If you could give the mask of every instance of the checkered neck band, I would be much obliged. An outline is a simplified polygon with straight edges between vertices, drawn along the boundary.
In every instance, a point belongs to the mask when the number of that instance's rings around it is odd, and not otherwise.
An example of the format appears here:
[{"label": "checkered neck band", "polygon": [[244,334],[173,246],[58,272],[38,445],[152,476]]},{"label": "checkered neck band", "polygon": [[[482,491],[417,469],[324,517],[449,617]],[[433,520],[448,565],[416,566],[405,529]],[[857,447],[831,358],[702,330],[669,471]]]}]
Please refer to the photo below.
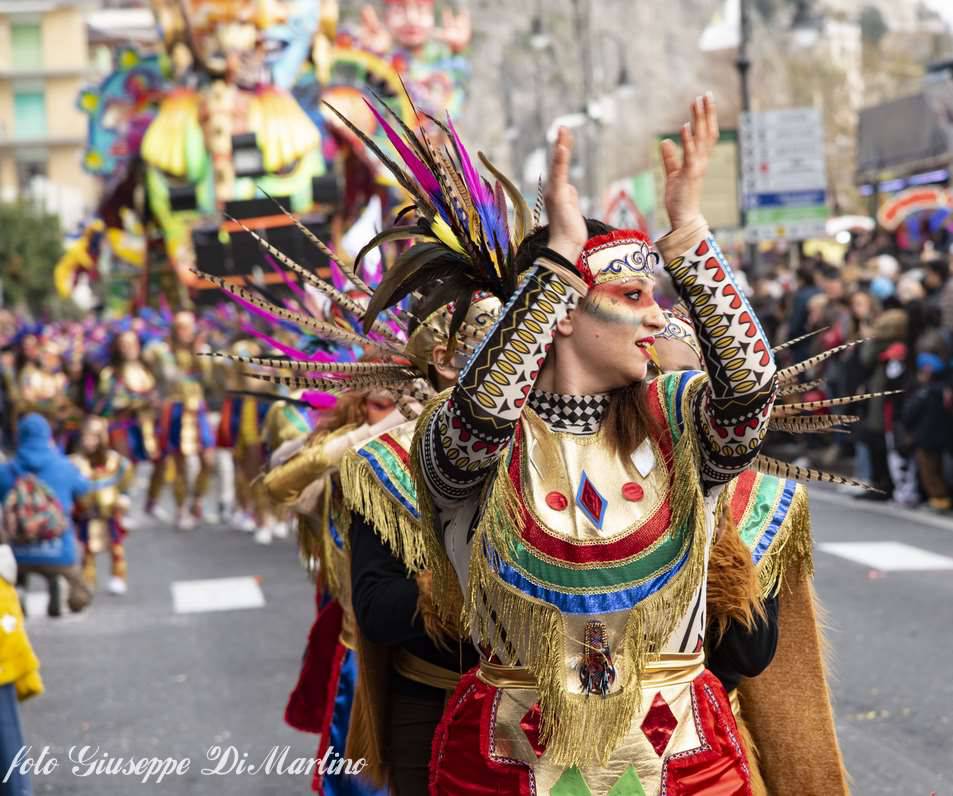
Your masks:
[{"label": "checkered neck band", "polygon": [[591,434],[598,431],[609,404],[609,394],[583,395],[564,395],[535,390],[530,393],[528,404],[552,430],[568,432],[576,434]]}]

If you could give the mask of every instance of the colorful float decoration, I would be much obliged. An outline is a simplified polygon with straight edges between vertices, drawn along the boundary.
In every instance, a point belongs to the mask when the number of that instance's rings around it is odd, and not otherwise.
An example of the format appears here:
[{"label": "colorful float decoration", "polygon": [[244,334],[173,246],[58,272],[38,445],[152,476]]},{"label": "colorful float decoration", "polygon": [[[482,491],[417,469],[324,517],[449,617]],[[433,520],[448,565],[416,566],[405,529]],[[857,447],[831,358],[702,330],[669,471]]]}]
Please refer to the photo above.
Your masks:
[{"label": "colorful float decoration", "polygon": [[461,53],[470,39],[468,16],[444,11],[443,28],[436,27],[433,3],[422,0],[389,0],[383,22],[366,10],[360,31],[337,31],[337,3],[327,0],[152,0],[163,52],[146,56],[130,48],[117,51],[114,71],[99,86],[84,90],[77,101],[90,118],[85,168],[104,182],[101,204],[88,229],[82,230],[58,269],[57,288],[68,296],[80,276],[101,286],[103,266],[132,286],[125,291],[130,304],[153,302],[161,292],[173,305],[189,305],[208,286],[193,273],[193,269],[228,278],[275,282],[281,277],[270,270],[246,227],[297,259],[306,255],[287,209],[323,239],[339,242],[376,196],[385,214],[400,200],[398,189],[383,176],[378,160],[333,111],[338,110],[387,152],[391,144],[363,98],[379,97],[412,129],[419,123],[407,94],[436,119],[459,106],[467,69]]},{"label": "colorful float decoration", "polygon": [[877,219],[880,226],[894,234],[900,247],[907,250],[918,250],[923,244],[944,227],[953,234],[953,192],[947,188],[935,186],[925,186],[905,190],[892,197],[883,204],[878,212]]}]

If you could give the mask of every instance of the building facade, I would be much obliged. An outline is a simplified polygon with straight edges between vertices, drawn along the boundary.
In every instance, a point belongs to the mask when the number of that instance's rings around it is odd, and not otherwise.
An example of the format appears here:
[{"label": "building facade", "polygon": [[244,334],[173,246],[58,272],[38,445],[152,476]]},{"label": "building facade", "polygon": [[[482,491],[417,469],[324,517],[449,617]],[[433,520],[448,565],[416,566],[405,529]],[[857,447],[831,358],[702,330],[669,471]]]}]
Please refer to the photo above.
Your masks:
[{"label": "building facade", "polygon": [[96,183],[82,170],[81,161],[86,132],[86,119],[76,106],[76,98],[91,76],[85,17],[89,10],[100,4],[92,0],[0,0],[0,199],[9,201],[29,195],[60,216],[67,230],[95,205]]}]

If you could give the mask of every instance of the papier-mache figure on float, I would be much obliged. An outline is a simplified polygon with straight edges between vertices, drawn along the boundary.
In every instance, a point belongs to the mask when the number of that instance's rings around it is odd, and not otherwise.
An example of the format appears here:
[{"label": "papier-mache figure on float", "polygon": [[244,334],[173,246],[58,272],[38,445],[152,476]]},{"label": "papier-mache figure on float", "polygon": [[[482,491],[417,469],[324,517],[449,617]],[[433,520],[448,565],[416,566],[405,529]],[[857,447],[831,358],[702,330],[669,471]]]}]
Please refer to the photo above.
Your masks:
[{"label": "papier-mache figure on float", "polygon": [[[321,132],[289,90],[311,53],[319,30],[319,3],[306,0],[182,0],[155,0],[152,4],[160,29],[163,54],[146,56],[126,47],[117,53],[115,69],[100,85],[82,92],[78,103],[90,116],[85,168],[103,179],[104,190],[97,216],[61,263],[56,286],[67,293],[84,275],[94,280],[102,274],[104,250],[139,269],[123,281],[132,287],[126,309],[156,300],[160,291],[173,306],[188,306],[201,285],[190,270],[197,264],[221,276],[245,276],[258,263],[250,258],[233,257],[235,225],[227,219],[232,216],[271,234],[288,223],[267,196],[271,196],[310,224],[323,195],[331,207],[337,198],[323,152]],[[239,258],[246,272],[234,270]]]},{"label": "papier-mache figure on float", "polygon": [[415,105],[422,113],[441,119],[448,113],[458,117],[464,98],[464,86],[469,73],[469,66],[463,54],[469,45],[472,34],[469,13],[465,10],[455,12],[447,7],[443,7],[438,28],[434,0],[385,0],[383,21],[372,4],[362,9],[361,26],[356,35],[364,47],[389,60],[401,77]]},{"label": "papier-mache figure on float", "polygon": [[320,131],[277,77],[290,80],[309,53],[306,48],[288,46],[302,36],[309,40],[318,28],[318,4],[294,0],[262,0],[240,3],[217,0],[156,0],[153,4],[176,85],[164,98],[142,141],[141,151],[148,208],[163,242],[165,259],[181,284],[193,288],[202,287],[191,270],[197,262],[207,271],[225,276],[237,275],[229,248],[220,244],[238,230],[228,215],[269,234],[288,224],[264,194],[305,218],[316,208],[315,193],[326,170]]},{"label": "papier-mache figure on float", "polygon": [[106,312],[119,317],[128,315],[132,306],[141,300],[141,280],[146,254],[144,197],[136,194],[140,169],[138,155],[143,136],[171,84],[166,61],[158,55],[141,53],[132,47],[122,47],[114,54],[114,69],[98,85],[85,88],[77,98],[77,105],[88,117],[86,149],[83,158],[83,169],[102,182],[102,193],[94,215],[67,248],[54,273],[55,288],[61,297],[71,296],[80,303],[94,291],[100,295]]}]

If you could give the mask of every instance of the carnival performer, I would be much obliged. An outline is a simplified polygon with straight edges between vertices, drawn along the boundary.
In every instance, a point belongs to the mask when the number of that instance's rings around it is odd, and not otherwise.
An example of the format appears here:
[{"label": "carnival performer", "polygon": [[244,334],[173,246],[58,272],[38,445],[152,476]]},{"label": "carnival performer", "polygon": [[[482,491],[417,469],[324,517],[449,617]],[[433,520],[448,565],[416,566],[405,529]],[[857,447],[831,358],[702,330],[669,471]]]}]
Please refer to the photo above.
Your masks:
[{"label": "carnival performer", "polygon": [[103,418],[92,416],[86,419],[81,429],[79,451],[70,458],[82,475],[91,482],[104,484],[76,502],[77,534],[81,546],[83,579],[94,592],[97,584],[96,555],[108,548],[111,561],[110,578],[107,591],[117,596],[127,593],[127,565],[124,544],[126,534],[125,519],[131,504],[128,494],[133,482],[135,472],[133,464],[110,446],[108,422]]},{"label": "carnival performer", "polygon": [[83,412],[70,398],[70,383],[63,367],[63,354],[61,345],[50,328],[47,335],[38,340],[36,353],[24,365],[18,374],[17,392],[18,400],[17,412],[19,416],[32,412],[42,414],[51,423],[56,441],[63,446],[67,431],[76,428]]},{"label": "carnival performer", "polygon": [[750,775],[725,690],[703,664],[705,573],[718,493],[757,456],[775,393],[775,366],[767,342],[700,215],[700,189],[718,131],[714,103],[706,96],[692,104],[692,122],[682,128],[683,156],[669,140],[662,144],[666,207],[673,230],[658,242],[669,273],[698,327],[708,372],[669,374],[645,384],[650,346],[666,323],[653,297],[654,266],[660,257],[641,233],[586,226],[568,177],[572,141],[567,130],[559,132],[545,200],[551,227],[525,240],[509,233],[504,193],[481,180],[451,126],[460,177],[447,181],[425,143],[407,141],[403,158],[418,179],[410,185],[418,211],[411,235],[419,241],[390,273],[395,299],[422,277],[488,284],[500,293],[506,310],[465,367],[454,390],[427,407],[413,449],[421,511],[433,533],[434,596],[446,616],[453,614],[447,559],[457,572],[468,627],[481,652],[480,670],[462,678],[434,739],[430,793],[687,792],[688,788],[750,794]]},{"label": "carnival performer", "polygon": [[[265,420],[273,402],[247,393],[260,383],[240,373],[237,367],[232,367],[226,377],[227,393],[223,401],[216,438],[216,455],[231,456],[231,466],[219,469],[223,480],[231,474],[234,486],[224,492],[234,496],[235,510],[229,521],[241,530],[254,533],[256,542],[265,544],[270,543],[274,531],[275,519],[269,499],[258,479],[266,462],[266,449],[264,435]],[[240,358],[259,357],[262,353],[261,347],[253,340],[244,339],[234,342],[230,349],[233,355]],[[229,511],[226,502],[223,510]]]},{"label": "carnival performer", "polygon": [[[359,663],[359,685],[352,714],[348,756],[368,759],[365,775],[398,795],[426,793],[432,739],[447,699],[462,674],[478,662],[473,646],[462,640],[457,623],[443,624],[433,608],[432,575],[426,568],[414,483],[410,467],[411,443],[416,425],[416,418],[383,433],[348,453],[341,464],[341,480],[345,503],[350,509],[351,596],[358,630],[356,641]],[[451,351],[449,332],[452,308],[444,306],[410,326],[406,354],[419,373],[437,390],[451,388],[467,358],[499,315],[500,303],[494,296],[476,297],[466,316],[466,332]]]},{"label": "carnival performer", "polygon": [[[341,462],[346,453],[415,416],[435,390],[429,367],[429,346],[443,340],[444,350],[450,345],[446,327],[467,319],[466,329],[480,327],[479,317],[469,317],[469,294],[453,316],[434,321],[430,316],[449,302],[447,290],[437,290],[414,307],[414,312],[388,311],[385,318],[359,331],[368,295],[373,303],[375,292],[352,265],[336,257],[300,224],[302,233],[333,259],[355,290],[345,293],[296,263],[259,237],[261,246],[288,270],[288,282],[299,279],[329,298],[333,312],[294,311],[265,300],[255,292],[204,274],[244,306],[252,305],[259,316],[271,315],[283,325],[295,324],[312,339],[281,342],[263,335],[261,339],[284,353],[286,357],[229,357],[234,361],[260,369],[257,378],[293,389],[297,400],[322,409],[314,433],[284,442],[274,453],[265,483],[271,496],[299,513],[299,543],[303,560],[321,578],[316,601],[320,610],[310,634],[299,680],[286,708],[286,721],[297,729],[321,733],[320,758],[332,745],[338,754],[351,747],[352,723],[361,724],[357,733],[367,740],[365,712],[352,708],[358,663],[354,648],[360,637],[356,631],[350,595],[351,578],[348,549],[350,516],[339,480]],[[319,775],[314,786],[330,793],[353,787],[378,792],[363,779]],[[315,337],[334,347],[337,359],[312,345]],[[457,351],[472,351],[473,342],[461,342]]]},{"label": "carnival performer", "polygon": [[135,465],[145,462],[156,462],[159,457],[156,416],[159,403],[157,379],[142,359],[139,335],[131,329],[121,330],[114,338],[110,348],[110,364],[100,372],[94,413],[109,420],[109,446]]},{"label": "carnival performer", "polygon": [[[320,733],[321,737],[316,755],[320,760],[330,747],[342,755],[346,747],[357,675],[354,618],[350,595],[350,565],[345,543],[348,533],[349,516],[343,501],[338,471],[342,457],[352,448],[405,420],[389,393],[361,391],[342,395],[334,409],[320,419],[314,433],[298,454],[272,470],[264,480],[269,495],[275,502],[289,507],[307,519],[298,526],[303,558],[318,562],[319,590],[327,593],[328,599],[319,612],[309,636],[298,682],[289,699],[286,714],[287,723],[303,731]],[[315,771],[314,789],[324,794],[376,794],[376,789],[357,777],[345,774],[331,775]]]},{"label": "carnival performer", "polygon": [[[303,390],[297,390],[286,398],[272,403],[264,419],[263,430],[264,443],[269,465],[274,467],[284,462],[297,451],[314,429],[316,409],[303,399]],[[276,518],[276,537],[285,538],[296,524],[296,513],[290,509],[272,502],[271,508]]]},{"label": "carnival performer", "polygon": [[211,460],[213,440],[203,393],[204,366],[198,354],[196,318],[192,312],[183,311],[176,314],[173,319],[171,352],[172,370],[167,375],[166,388],[159,425],[160,455],[149,485],[146,508],[147,513],[154,513],[170,462],[175,468],[174,495],[177,509],[176,524],[180,530],[190,530],[202,516],[202,501],[207,485],[209,472],[213,464]]}]

